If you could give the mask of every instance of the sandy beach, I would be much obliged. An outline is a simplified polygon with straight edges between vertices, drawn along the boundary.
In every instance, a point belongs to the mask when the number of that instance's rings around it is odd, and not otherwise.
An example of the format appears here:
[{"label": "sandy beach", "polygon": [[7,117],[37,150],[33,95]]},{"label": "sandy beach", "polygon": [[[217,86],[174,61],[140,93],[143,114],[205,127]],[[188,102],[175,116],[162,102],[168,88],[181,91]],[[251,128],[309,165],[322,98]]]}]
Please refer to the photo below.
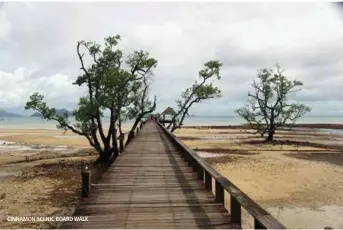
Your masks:
[{"label": "sandy beach", "polygon": [[343,228],[343,147],[343,134],[326,134],[314,129],[299,129],[292,131],[280,131],[276,133],[275,144],[262,144],[260,136],[254,135],[252,130],[237,127],[227,128],[191,128],[177,130],[175,134],[220,172],[247,194],[270,212],[288,228],[322,228],[329,226],[336,228]]},{"label": "sandy beach", "polygon": [[[175,134],[215,168],[270,212],[288,228],[322,228],[329,226],[336,228],[343,228],[343,168],[343,134],[319,131],[313,128],[300,127],[296,130],[277,132],[274,144],[262,144],[259,136],[253,134],[252,130],[232,126],[228,127],[210,128],[206,127],[198,128],[193,127],[177,130]],[[6,222],[7,216],[14,216],[35,215],[42,216],[71,214],[75,206],[79,201],[80,179],[80,173],[79,169],[81,160],[94,160],[97,156],[89,147],[86,139],[69,132],[65,132],[59,130],[37,129],[0,129],[0,228],[19,228],[23,227],[42,228],[57,227],[52,223],[40,223]],[[249,228],[251,219],[245,214],[245,223]]]},{"label": "sandy beach", "polygon": [[[80,167],[81,160],[85,160],[91,162],[97,158],[97,153],[90,149],[86,138],[78,136],[70,132],[64,132],[59,130],[43,129],[0,129],[0,228],[55,228],[61,223],[45,222],[11,222],[7,221],[7,216],[67,216],[72,214],[75,207],[80,200],[80,190],[81,186]],[[92,179],[97,180],[99,168],[92,168]]]}]

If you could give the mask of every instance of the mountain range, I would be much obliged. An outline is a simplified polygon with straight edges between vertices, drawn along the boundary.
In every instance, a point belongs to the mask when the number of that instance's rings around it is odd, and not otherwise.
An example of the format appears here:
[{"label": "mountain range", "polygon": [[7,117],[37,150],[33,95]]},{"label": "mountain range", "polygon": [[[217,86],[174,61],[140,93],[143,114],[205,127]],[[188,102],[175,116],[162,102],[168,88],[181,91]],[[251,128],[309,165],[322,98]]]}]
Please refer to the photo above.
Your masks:
[{"label": "mountain range", "polygon": [[17,114],[5,111],[4,109],[0,109],[0,117],[22,117],[22,115]]},{"label": "mountain range", "polygon": [[[72,114],[73,112],[66,109],[56,109],[56,114],[60,116],[63,116],[65,112],[66,114],[67,112],[68,116],[72,116]],[[30,117],[41,117],[41,113],[37,112],[33,113],[35,114],[30,115]]]},{"label": "mountain range", "polygon": [[[0,117],[23,117],[23,115],[18,114],[5,111],[4,109],[0,109]],[[70,111],[66,109],[56,109],[56,114],[62,116],[66,111],[68,114],[68,116],[72,116],[72,111]],[[41,114],[38,112],[36,112],[29,116],[32,117],[41,117]]]}]

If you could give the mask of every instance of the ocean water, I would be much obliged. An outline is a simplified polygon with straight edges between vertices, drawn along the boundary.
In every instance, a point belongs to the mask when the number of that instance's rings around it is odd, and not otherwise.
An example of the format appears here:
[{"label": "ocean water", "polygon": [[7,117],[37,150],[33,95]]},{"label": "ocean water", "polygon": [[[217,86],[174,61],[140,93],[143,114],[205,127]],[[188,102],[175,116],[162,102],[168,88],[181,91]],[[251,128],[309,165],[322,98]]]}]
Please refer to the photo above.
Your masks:
[{"label": "ocean water", "polygon": [[[56,129],[56,121],[49,121],[42,119],[38,117],[2,117],[0,120],[0,128],[37,129]],[[208,125],[222,125],[220,126],[229,125],[240,125],[246,123],[241,117],[235,116],[196,116],[194,117],[187,117],[184,121],[184,125],[188,126],[201,125],[205,126]],[[323,117],[307,116],[299,119],[297,123],[320,123],[339,124],[343,124],[343,117]],[[130,120],[123,123],[123,128],[130,128],[134,121]],[[103,120],[103,125],[105,126],[109,124],[109,119],[105,117]],[[70,118],[71,123],[72,125],[75,121]]]},{"label": "ocean water", "polygon": [[[51,121],[43,119],[39,117],[4,117],[0,118],[0,128],[19,129],[56,129],[57,122],[55,121]],[[128,121],[124,123],[123,123],[122,127],[125,128],[130,128],[133,124],[134,121]],[[103,121],[103,125],[105,126],[109,124],[109,118],[104,118]],[[75,121],[73,118],[69,118],[70,122],[71,125],[75,123]]]},{"label": "ocean water", "polygon": [[[198,116],[194,117],[189,117],[185,119],[184,124],[185,125],[241,125],[245,123],[246,123],[245,120],[238,116]],[[297,121],[297,123],[303,123],[308,124],[315,123],[336,124],[343,124],[343,117],[335,117],[313,116],[308,116],[302,118]]]}]

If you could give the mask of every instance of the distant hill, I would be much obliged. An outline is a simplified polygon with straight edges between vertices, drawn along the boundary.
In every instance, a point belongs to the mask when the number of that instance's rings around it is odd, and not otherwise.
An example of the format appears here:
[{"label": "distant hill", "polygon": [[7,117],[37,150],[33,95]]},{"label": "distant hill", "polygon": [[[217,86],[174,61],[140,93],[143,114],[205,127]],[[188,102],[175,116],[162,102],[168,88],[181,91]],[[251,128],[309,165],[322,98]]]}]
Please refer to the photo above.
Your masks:
[{"label": "distant hill", "polygon": [[21,117],[22,115],[17,114],[5,111],[4,109],[0,109],[0,117]]},{"label": "distant hill", "polygon": [[37,112],[33,113],[35,114],[30,115],[30,117],[41,117],[41,113]]},{"label": "distant hill", "polygon": [[[68,116],[72,116],[73,111],[72,113],[72,111],[68,111],[67,109],[56,109],[56,114],[62,116],[63,116],[66,111],[68,114]],[[29,117],[41,117],[41,113],[37,112],[36,112]]]}]

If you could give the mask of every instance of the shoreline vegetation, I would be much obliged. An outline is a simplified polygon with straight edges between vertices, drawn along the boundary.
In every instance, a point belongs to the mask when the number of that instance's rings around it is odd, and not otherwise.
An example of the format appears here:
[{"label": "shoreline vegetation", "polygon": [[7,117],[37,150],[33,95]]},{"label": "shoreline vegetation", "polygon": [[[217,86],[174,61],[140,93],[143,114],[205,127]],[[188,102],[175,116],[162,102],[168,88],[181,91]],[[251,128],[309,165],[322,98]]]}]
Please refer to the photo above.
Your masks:
[{"label": "shoreline vegetation", "polygon": [[[270,212],[288,228],[323,228],[327,226],[336,228],[343,227],[339,217],[343,211],[343,195],[340,191],[343,187],[343,135],[338,134],[322,133],[316,129],[339,128],[343,126],[338,124],[299,124],[296,129],[289,131],[277,131],[274,143],[262,144],[259,136],[253,134],[253,130],[239,126],[186,126],[175,131],[175,135],[195,151],[221,173]],[[0,169],[0,228],[7,228],[56,228],[58,223],[18,223],[5,221],[7,216],[30,215],[48,216],[55,215],[71,215],[74,209],[80,200],[80,160],[94,161],[97,157],[96,152],[88,147],[87,141],[80,138],[70,138],[77,135],[69,132],[65,134],[58,130],[36,130],[20,135],[11,135],[25,130],[0,129],[1,136]],[[99,177],[105,169],[91,173]]]}]

